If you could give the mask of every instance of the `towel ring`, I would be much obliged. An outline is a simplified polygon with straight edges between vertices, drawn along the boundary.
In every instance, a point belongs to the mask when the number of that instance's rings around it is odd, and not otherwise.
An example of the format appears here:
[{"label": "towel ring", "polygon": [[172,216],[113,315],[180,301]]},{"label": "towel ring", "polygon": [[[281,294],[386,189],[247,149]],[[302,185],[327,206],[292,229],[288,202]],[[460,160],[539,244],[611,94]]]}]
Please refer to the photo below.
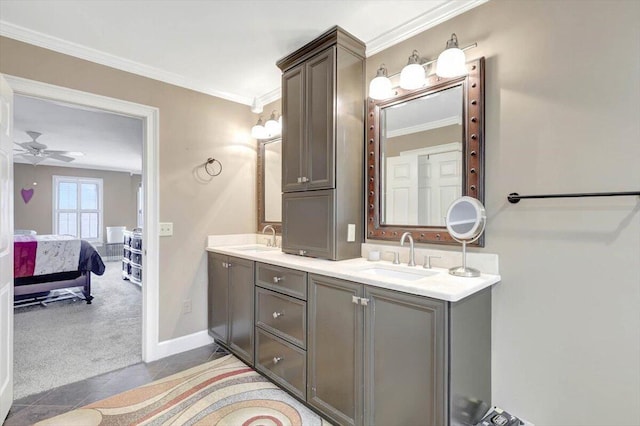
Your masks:
[{"label": "towel ring", "polygon": [[[222,171],[222,164],[219,160],[212,158],[208,158],[204,165],[205,170],[210,176],[214,177],[220,175]],[[215,172],[215,167],[213,166],[217,163],[219,167],[219,171]]]}]

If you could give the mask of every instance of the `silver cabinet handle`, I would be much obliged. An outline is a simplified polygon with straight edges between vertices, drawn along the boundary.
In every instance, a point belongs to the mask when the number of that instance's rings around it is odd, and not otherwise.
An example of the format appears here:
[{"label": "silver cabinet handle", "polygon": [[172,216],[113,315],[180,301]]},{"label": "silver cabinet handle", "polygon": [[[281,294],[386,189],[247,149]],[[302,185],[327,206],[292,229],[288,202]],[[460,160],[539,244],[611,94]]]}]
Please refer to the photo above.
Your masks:
[{"label": "silver cabinet handle", "polygon": [[299,250],[299,255],[304,256],[307,252],[306,250]]},{"label": "silver cabinet handle", "polygon": [[311,180],[307,177],[302,177],[301,179],[302,183],[306,183],[310,181]]},{"label": "silver cabinet handle", "polygon": [[301,177],[297,177],[297,183],[302,183],[302,178]]},{"label": "silver cabinet handle", "polygon": [[352,294],[352,303],[356,304],[360,304],[360,298],[356,296],[353,296]]},{"label": "silver cabinet handle", "polygon": [[273,312],[272,316],[273,316],[274,319],[280,318],[279,317],[284,315],[284,312]]},{"label": "silver cabinet handle", "polygon": [[277,357],[277,356],[273,358],[273,362],[274,364],[278,364],[283,358],[281,357]]},{"label": "silver cabinet handle", "polygon": [[361,298],[360,300],[360,304],[363,306],[368,306],[369,299],[365,298]]},{"label": "silver cabinet handle", "polygon": [[278,277],[274,276],[273,278],[273,282],[277,284],[279,282],[283,280],[283,277]]}]

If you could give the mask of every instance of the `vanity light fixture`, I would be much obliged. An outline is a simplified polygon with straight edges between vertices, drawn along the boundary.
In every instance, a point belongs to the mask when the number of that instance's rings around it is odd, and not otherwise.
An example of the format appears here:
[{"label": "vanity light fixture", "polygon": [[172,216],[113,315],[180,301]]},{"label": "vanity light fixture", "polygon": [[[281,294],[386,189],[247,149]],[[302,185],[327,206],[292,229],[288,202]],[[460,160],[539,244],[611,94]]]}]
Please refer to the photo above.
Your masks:
[{"label": "vanity light fixture", "polygon": [[377,71],[377,76],[370,82],[369,89],[369,96],[376,100],[380,100],[388,98],[393,95],[392,86],[391,82],[387,74],[387,70],[384,64],[381,64],[379,69]]},{"label": "vanity light fixture", "polygon": [[282,115],[277,119],[277,113],[274,109],[269,119],[263,125],[263,118],[261,115],[256,124],[252,127],[251,132],[251,136],[256,139],[269,139],[280,135],[282,127]]},{"label": "vanity light fixture", "polygon": [[420,59],[418,55],[418,51],[414,50],[409,58],[406,66],[402,70],[400,76],[400,87],[404,89],[411,90],[422,87],[426,81],[426,75],[425,68],[420,63]]},{"label": "vanity light fixture", "polygon": [[383,100],[393,95],[393,86],[390,79],[400,74],[400,87],[409,90],[417,89],[423,86],[426,82],[426,75],[425,68],[430,65],[436,63],[436,69],[435,73],[440,77],[447,78],[462,76],[467,74],[465,51],[478,46],[476,42],[461,49],[458,46],[458,39],[454,32],[447,42],[446,48],[439,56],[437,60],[433,60],[421,61],[417,50],[414,50],[409,58],[408,63],[401,72],[389,76],[386,68],[383,63],[378,70],[375,78],[371,80],[369,87],[369,97],[376,100]]},{"label": "vanity light fixture", "polygon": [[466,75],[468,72],[466,66],[466,58],[464,52],[458,46],[458,40],[456,35],[454,32],[446,44],[446,49],[438,56],[436,67],[436,74],[441,77],[450,78]]}]

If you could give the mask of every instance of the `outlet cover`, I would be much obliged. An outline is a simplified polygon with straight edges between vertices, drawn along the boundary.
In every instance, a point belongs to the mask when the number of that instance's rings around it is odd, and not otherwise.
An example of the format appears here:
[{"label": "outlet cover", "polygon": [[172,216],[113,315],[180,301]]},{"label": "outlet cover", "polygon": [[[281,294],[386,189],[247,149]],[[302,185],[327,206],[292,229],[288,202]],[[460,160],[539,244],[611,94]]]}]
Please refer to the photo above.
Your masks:
[{"label": "outlet cover", "polygon": [[173,223],[167,222],[165,223],[160,223],[159,230],[159,236],[172,236],[173,234]]},{"label": "outlet cover", "polygon": [[355,242],[355,234],[356,228],[355,224],[348,224],[348,229],[347,242]]},{"label": "outlet cover", "polygon": [[184,301],[183,302],[183,314],[187,314],[192,312],[192,304],[191,300],[186,300]]}]

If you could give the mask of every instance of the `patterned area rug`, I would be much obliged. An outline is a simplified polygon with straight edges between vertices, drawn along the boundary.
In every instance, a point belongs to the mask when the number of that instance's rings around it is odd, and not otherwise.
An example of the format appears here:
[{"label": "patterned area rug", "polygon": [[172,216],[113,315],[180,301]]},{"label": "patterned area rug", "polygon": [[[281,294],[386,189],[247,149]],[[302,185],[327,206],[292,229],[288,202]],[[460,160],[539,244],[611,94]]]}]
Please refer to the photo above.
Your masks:
[{"label": "patterned area rug", "polygon": [[324,420],[232,355],[228,355],[207,363],[66,413],[37,423],[37,425],[93,426],[122,425],[244,425],[248,426],[265,425],[329,425]]}]

